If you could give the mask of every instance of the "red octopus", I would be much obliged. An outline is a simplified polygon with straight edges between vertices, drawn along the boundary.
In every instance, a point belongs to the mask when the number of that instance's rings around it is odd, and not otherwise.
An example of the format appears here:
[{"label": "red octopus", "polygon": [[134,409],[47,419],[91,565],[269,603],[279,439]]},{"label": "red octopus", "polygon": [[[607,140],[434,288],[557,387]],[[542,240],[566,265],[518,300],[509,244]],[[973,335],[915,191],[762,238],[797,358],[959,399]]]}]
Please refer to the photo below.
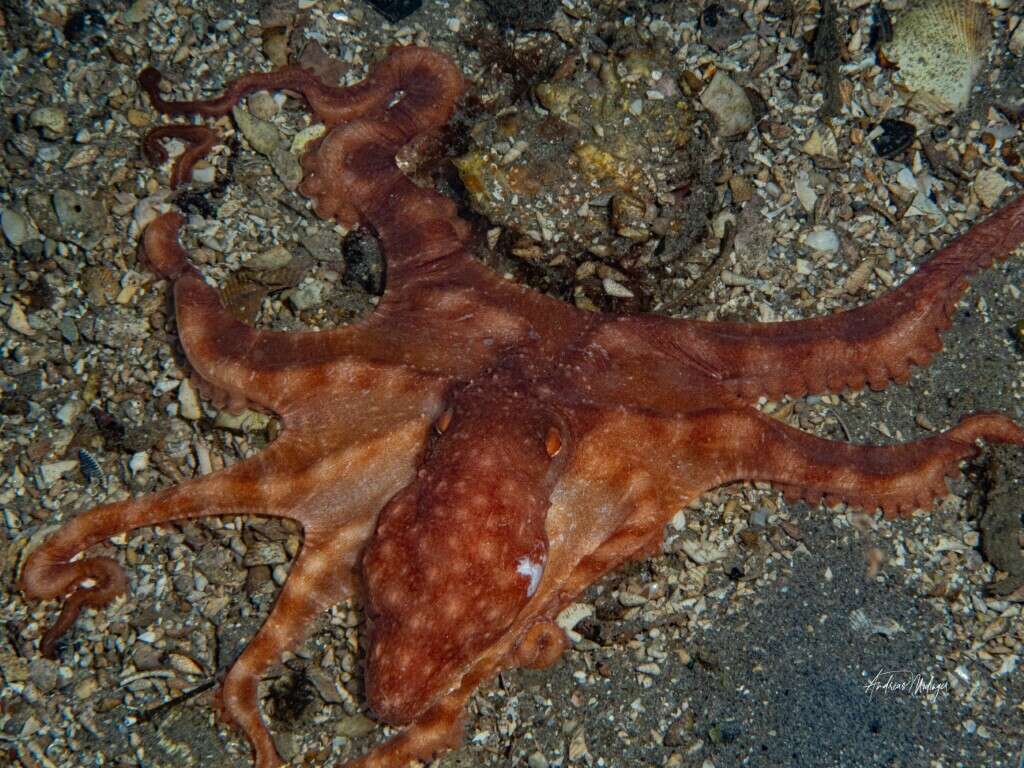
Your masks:
[{"label": "red octopus", "polygon": [[[500,278],[467,253],[468,228],[449,199],[412,183],[396,165],[396,151],[448,122],[464,86],[459,72],[447,57],[427,48],[396,48],[356,87],[329,87],[298,67],[242,77],[211,101],[167,102],[158,93],[154,69],[139,78],[157,110],[170,114],[224,115],[250,91],[285,89],[300,94],[328,131],[304,155],[302,191],[321,216],[373,229],[387,257],[387,289],[375,312],[357,323],[330,331],[289,333],[255,330],[230,316],[177,241],[182,216],[165,213],[145,230],[144,249],[151,268],[172,283],[180,338],[202,390],[220,406],[261,408],[279,415],[282,434],[268,449],[238,465],[143,498],[107,504],[73,518],[28,557],[19,584],[29,598],[65,599],[63,610],[40,644],[48,656],[84,606],[100,608],[128,587],[121,565],[105,557],[75,558],[91,546],[122,532],[173,520],[219,515],[251,514],[290,517],[303,525],[304,543],[270,616],[222,680],[218,703],[225,718],[245,732],[259,768],[282,764],[259,711],[256,685],[266,669],[299,643],[314,618],[332,604],[361,593],[369,619],[366,689],[369,706],[380,719],[406,729],[349,766],[396,768],[458,744],[462,706],[478,685],[506,667],[551,665],[567,645],[554,617],[589,585],[615,567],[658,551],[666,522],[687,503],[715,486],[739,480],[769,480],[794,498],[882,509],[887,518],[927,506],[947,492],[944,479],[978,451],[977,440],[1024,444],[1024,431],[1003,414],[973,413],[947,432],[911,443],[881,447],[835,443],[800,432],[758,412],[755,399],[902,383],[935,353],[968,277],[1024,241],[1024,198],[1018,199],[941,250],[899,287],[861,308],[811,320],[753,324],[587,313]],[[192,165],[215,140],[211,130],[193,126],[156,129],[145,146],[159,157],[158,139],[176,135],[194,144],[174,167],[173,183],[188,179]]]}]

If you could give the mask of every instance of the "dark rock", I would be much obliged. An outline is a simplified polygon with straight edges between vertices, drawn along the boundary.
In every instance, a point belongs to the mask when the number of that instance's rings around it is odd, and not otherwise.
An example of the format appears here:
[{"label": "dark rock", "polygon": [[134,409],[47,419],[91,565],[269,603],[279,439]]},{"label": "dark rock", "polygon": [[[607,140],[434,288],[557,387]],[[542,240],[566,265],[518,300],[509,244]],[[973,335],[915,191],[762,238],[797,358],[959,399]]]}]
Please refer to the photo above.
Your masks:
[{"label": "dark rock", "polygon": [[410,15],[419,9],[422,4],[422,0],[367,0],[367,2],[390,22],[396,22]]},{"label": "dark rock", "polygon": [[52,203],[57,216],[60,233],[58,239],[87,247],[93,247],[100,239],[108,224],[106,208],[101,201],[63,189],[58,189],[53,192]]},{"label": "dark rock", "polygon": [[0,416],[26,416],[30,413],[29,401],[26,396],[15,392],[4,391],[0,396]]},{"label": "dark rock", "polygon": [[700,17],[701,40],[712,49],[719,52],[725,50],[749,30],[743,20],[740,11],[735,5],[712,2],[705,6]]},{"label": "dark rock", "polygon": [[64,35],[68,41],[76,44],[99,45],[105,40],[107,25],[105,19],[101,13],[92,9],[84,9],[76,12],[69,16],[64,27]]},{"label": "dark rock", "polygon": [[916,128],[910,123],[900,120],[888,118],[882,120],[879,126],[882,130],[881,134],[872,140],[876,153],[881,157],[891,157],[901,152],[912,144],[916,136]]},{"label": "dark rock", "polygon": [[27,261],[35,261],[43,257],[44,245],[39,239],[34,239],[26,242],[21,246],[21,254]]},{"label": "dark rock", "polygon": [[191,190],[187,190],[180,193],[175,197],[174,202],[187,213],[197,213],[206,218],[214,218],[216,215],[217,207],[207,197],[206,191]]},{"label": "dark rock", "polygon": [[37,13],[32,4],[16,0],[0,0],[0,10],[3,14],[6,23],[5,32],[13,48],[27,47],[40,30],[37,21]]},{"label": "dark rock", "polygon": [[741,733],[741,727],[735,723],[714,723],[708,730],[708,737],[712,744],[718,745],[731,743],[735,741]]},{"label": "dark rock", "polygon": [[996,596],[1007,596],[1024,585],[1024,555],[1018,543],[1024,522],[1021,512],[1024,494],[1012,480],[1020,475],[1019,470],[1024,464],[1012,451],[992,448],[987,455],[987,461],[981,480],[979,489],[972,500],[980,507],[979,526],[981,530],[981,551],[985,558],[992,566],[1008,575],[989,586],[989,593]]},{"label": "dark rock", "polygon": [[559,4],[556,0],[523,0],[519,2],[508,2],[508,0],[482,0],[488,16],[501,28],[519,28],[538,25],[542,24],[550,20]]},{"label": "dark rock", "polygon": [[140,348],[147,332],[139,323],[117,307],[101,307],[78,322],[80,335],[90,342],[101,344],[112,349],[127,350]]},{"label": "dark rock", "polygon": [[378,241],[363,229],[354,229],[343,239],[342,250],[345,265],[344,282],[349,285],[355,285],[373,295],[380,296],[383,291],[385,275],[385,264]]},{"label": "dark rock", "polygon": [[237,565],[231,552],[225,547],[212,543],[204,546],[200,551],[195,560],[195,567],[213,584],[237,589],[245,582],[246,576],[245,572]]},{"label": "dark rock", "polygon": [[890,42],[893,37],[893,28],[891,16],[887,10],[879,3],[874,6],[872,10],[871,26],[869,32],[869,49],[874,50],[881,44]]},{"label": "dark rock", "polygon": [[823,117],[835,116],[841,112],[843,104],[839,86],[840,77],[839,66],[845,47],[842,30],[833,0],[822,0],[819,23],[815,33],[811,59],[818,67],[823,98],[821,113]]}]

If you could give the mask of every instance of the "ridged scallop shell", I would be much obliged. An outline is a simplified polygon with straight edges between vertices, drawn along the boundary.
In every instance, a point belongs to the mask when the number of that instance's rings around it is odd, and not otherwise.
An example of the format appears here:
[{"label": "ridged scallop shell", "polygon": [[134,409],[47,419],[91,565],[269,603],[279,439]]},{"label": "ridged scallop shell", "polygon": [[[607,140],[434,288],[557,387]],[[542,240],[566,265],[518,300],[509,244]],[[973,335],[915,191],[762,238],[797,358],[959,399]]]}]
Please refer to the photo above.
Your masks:
[{"label": "ridged scallop shell", "polygon": [[244,323],[253,324],[258,316],[263,300],[269,292],[267,287],[256,282],[243,275],[234,272],[226,281],[221,289],[221,300],[225,308],[233,315]]},{"label": "ridged scallop shell", "polygon": [[991,24],[986,10],[972,0],[924,0],[913,4],[897,16],[893,25],[893,39],[881,47],[884,58],[899,66],[899,81],[912,95],[911,102],[926,109],[940,112],[959,111],[966,106],[975,80],[984,66],[991,35]]}]

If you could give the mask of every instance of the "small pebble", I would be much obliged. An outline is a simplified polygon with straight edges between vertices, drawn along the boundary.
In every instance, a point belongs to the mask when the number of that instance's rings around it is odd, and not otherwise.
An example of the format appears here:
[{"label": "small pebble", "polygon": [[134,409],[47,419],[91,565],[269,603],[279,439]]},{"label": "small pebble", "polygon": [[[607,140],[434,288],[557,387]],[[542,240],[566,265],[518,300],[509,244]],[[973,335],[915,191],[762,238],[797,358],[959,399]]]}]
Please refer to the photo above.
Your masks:
[{"label": "small pebble", "polygon": [[282,544],[278,542],[258,542],[250,546],[244,559],[244,566],[251,567],[262,565],[277,565],[285,563],[289,560]]},{"label": "small pebble", "polygon": [[801,148],[803,152],[813,157],[823,157],[834,160],[838,160],[838,143],[834,133],[829,129],[821,130],[816,129],[804,143]]},{"label": "small pebble", "polygon": [[808,246],[813,249],[819,251],[833,253],[838,251],[840,243],[837,235],[832,229],[816,228],[807,235],[805,241]]},{"label": "small pebble", "polygon": [[55,106],[43,106],[33,110],[29,117],[29,124],[33,127],[42,129],[45,137],[51,139],[57,138],[67,133],[68,119],[64,110]]},{"label": "small pebble", "polygon": [[100,151],[98,147],[94,146],[86,146],[74,152],[64,165],[64,170],[69,170],[82,167],[93,163],[99,155]]},{"label": "small pebble", "polygon": [[136,0],[124,13],[122,17],[125,22],[131,24],[138,24],[147,20],[151,13],[154,0]]},{"label": "small pebble", "polygon": [[1019,21],[1014,28],[1009,40],[1009,50],[1016,56],[1020,56],[1024,51],[1024,22]]},{"label": "small pebble", "polygon": [[46,145],[39,147],[36,158],[43,163],[52,163],[57,162],[60,158],[61,153],[59,147],[55,145]]},{"label": "small pebble", "polygon": [[740,136],[747,133],[754,124],[754,111],[749,97],[746,92],[722,71],[718,70],[711,82],[701,95],[701,103],[715,118],[720,136],[727,137]]},{"label": "small pebble", "polygon": [[297,156],[293,154],[284,146],[280,146],[271,153],[269,160],[275,173],[288,190],[293,191],[298,187],[302,180],[304,174],[301,165]]},{"label": "small pebble", "polygon": [[79,333],[74,319],[68,316],[64,316],[58,323],[58,328],[60,331],[63,339],[69,343],[73,344],[77,342],[79,338]]},{"label": "small pebble", "polygon": [[0,226],[5,237],[12,246],[19,247],[29,238],[31,231],[31,227],[26,217],[17,211],[11,208],[3,208],[0,212]]},{"label": "small pebble", "polygon": [[57,419],[65,426],[70,426],[84,409],[84,404],[75,398],[64,403],[55,414]]},{"label": "small pebble", "polygon": [[359,714],[344,717],[337,721],[334,726],[334,732],[339,736],[347,738],[355,738],[363,736],[373,732],[377,727],[376,723],[363,715]]},{"label": "small pebble", "polygon": [[6,322],[11,329],[28,336],[33,336],[36,332],[30,325],[23,309],[16,303],[11,305]]},{"label": "small pebble", "polygon": [[58,480],[79,467],[79,463],[76,459],[61,460],[40,465],[36,471],[36,480],[37,486],[41,489],[49,488]]},{"label": "small pebble", "polygon": [[192,180],[197,183],[202,184],[212,184],[215,180],[216,176],[215,167],[204,160],[194,166],[192,173]]},{"label": "small pebble", "polygon": [[168,661],[171,667],[180,673],[193,676],[200,676],[204,674],[203,668],[195,661],[190,657],[180,653],[172,653],[168,655]]},{"label": "small pebble", "polygon": [[619,298],[634,298],[634,293],[620,283],[609,277],[603,279],[602,284],[604,290],[607,295]]},{"label": "small pebble", "polygon": [[196,391],[189,379],[184,379],[178,389],[179,414],[183,418],[190,420],[199,420],[202,416],[202,412]]},{"label": "small pebble", "polygon": [[734,202],[739,203],[744,203],[749,201],[753,198],[754,188],[750,181],[746,177],[733,175],[729,180],[729,186]]},{"label": "small pebble", "polygon": [[567,116],[575,102],[581,95],[578,89],[562,80],[557,82],[546,82],[538,84],[534,89],[537,100],[544,109],[559,117]]},{"label": "small pebble", "polygon": [[326,703],[333,704],[342,704],[345,700],[340,691],[334,676],[329,673],[321,667],[312,666],[306,669],[307,676],[320,696]]},{"label": "small pebble", "polygon": [[321,305],[325,294],[329,288],[327,284],[320,280],[314,279],[306,281],[291,293],[289,301],[295,309],[301,311],[311,309]]},{"label": "small pebble", "polygon": [[57,662],[44,658],[34,658],[29,662],[30,678],[41,693],[50,693],[57,687],[58,681],[58,672],[59,668]]},{"label": "small pebble", "polygon": [[235,106],[233,110],[233,115],[238,126],[245,139],[256,152],[269,157],[278,146],[280,139],[280,134],[276,126],[265,120],[259,119],[243,108]]},{"label": "small pebble", "polygon": [[138,109],[132,108],[127,111],[126,118],[129,124],[134,127],[139,128],[145,127],[149,125],[151,121],[151,117],[149,113],[143,111]]},{"label": "small pebble", "polygon": [[271,93],[267,91],[259,91],[248,96],[247,106],[250,113],[255,117],[262,120],[269,120],[277,114],[279,110],[278,103]]},{"label": "small pebble", "polygon": [[283,268],[292,262],[292,255],[284,245],[276,245],[268,249],[259,253],[247,262],[246,266],[252,269],[259,270],[273,270]]}]

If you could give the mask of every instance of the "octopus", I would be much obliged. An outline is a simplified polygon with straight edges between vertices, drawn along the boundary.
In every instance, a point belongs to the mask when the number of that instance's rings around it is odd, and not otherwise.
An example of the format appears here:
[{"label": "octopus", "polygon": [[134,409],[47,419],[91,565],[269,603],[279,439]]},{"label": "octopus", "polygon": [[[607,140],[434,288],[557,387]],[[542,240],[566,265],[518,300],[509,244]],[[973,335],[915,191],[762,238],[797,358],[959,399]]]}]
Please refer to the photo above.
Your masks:
[{"label": "octopus", "polygon": [[[105,504],[72,518],[27,557],[18,584],[29,599],[65,599],[58,618],[41,638],[40,652],[51,657],[83,608],[101,608],[129,587],[126,575],[114,558],[79,555],[110,537],[142,527],[208,516],[257,515],[291,518],[303,527],[303,544],[267,620],[223,677],[216,699],[222,717],[245,733],[258,768],[283,764],[260,710],[256,684],[327,608],[355,596],[367,612],[365,693],[375,717],[402,729],[348,768],[398,768],[458,745],[462,710],[476,688],[506,668],[551,666],[569,644],[555,617],[590,585],[619,566],[658,553],[666,524],[685,505],[715,487],[745,479],[773,483],[791,499],[855,506],[892,517],[928,507],[948,493],[945,479],[979,451],[978,441],[1024,445],[1024,430],[1003,414],[975,413],[924,440],[881,446],[841,443],[806,434],[760,412],[757,399],[885,387],[931,360],[971,274],[1006,256],[1024,239],[1024,196],[942,248],[890,293],[852,310],[805,320],[762,324],[587,313],[498,276],[471,255],[471,230],[450,199],[414,183],[400,168],[395,154],[448,123],[465,85],[450,59],[426,47],[395,48],[356,86],[334,88],[298,67],[242,76],[212,101],[165,101],[154,69],[139,76],[156,110],[170,115],[222,116],[253,90],[285,90],[302,96],[326,132],[305,151],[300,189],[321,217],[372,230],[387,257],[386,291],[373,313],[347,326],[321,331],[283,332],[253,329],[230,314],[178,241],[183,216],[165,212],[145,229],[142,246],[148,266],[172,285],[179,337],[200,390],[219,407],[262,409],[280,418],[280,435],[267,449],[235,465],[144,497]],[[165,137],[183,138],[189,146],[174,167],[173,183],[187,182],[192,166],[217,139],[211,128],[190,125],[158,127],[145,142],[159,160]]]}]

